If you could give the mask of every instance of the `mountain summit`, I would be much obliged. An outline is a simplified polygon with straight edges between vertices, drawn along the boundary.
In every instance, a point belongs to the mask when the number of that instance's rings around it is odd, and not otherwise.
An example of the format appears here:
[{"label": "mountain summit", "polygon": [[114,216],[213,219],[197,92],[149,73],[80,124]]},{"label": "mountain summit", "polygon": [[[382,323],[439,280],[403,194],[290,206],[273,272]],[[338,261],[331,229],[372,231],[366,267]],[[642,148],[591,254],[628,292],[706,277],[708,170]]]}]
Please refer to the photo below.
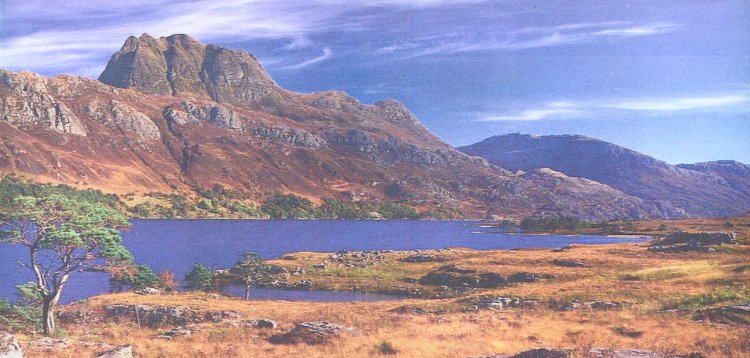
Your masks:
[{"label": "mountain summit", "polygon": [[122,88],[133,88],[146,94],[208,96],[218,102],[245,104],[257,101],[272,92],[277,86],[255,57],[243,51],[234,51],[219,46],[202,44],[188,35],[178,34],[156,39],[144,33],[140,38],[132,36],[127,39],[121,49],[112,56],[99,79],[103,83]]}]

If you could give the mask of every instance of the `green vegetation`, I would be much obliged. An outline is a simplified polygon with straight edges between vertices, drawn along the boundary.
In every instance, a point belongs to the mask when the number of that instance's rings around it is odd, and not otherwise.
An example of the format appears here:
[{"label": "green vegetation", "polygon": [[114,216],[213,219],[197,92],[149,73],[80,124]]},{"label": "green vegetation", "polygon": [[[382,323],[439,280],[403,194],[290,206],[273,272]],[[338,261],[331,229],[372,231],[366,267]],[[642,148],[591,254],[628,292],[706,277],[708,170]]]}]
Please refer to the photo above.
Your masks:
[{"label": "green vegetation", "polygon": [[121,200],[116,194],[106,194],[96,190],[80,190],[64,184],[56,185],[31,183],[9,174],[0,181],[0,210],[12,206],[14,198],[21,196],[41,197],[53,194],[59,194],[76,200],[97,203],[115,209],[135,218],[259,218],[284,219],[384,219],[388,220],[432,218],[437,219],[455,219],[463,217],[462,213],[454,209],[439,208],[419,213],[414,207],[406,203],[390,201],[376,202],[345,202],[327,198],[321,205],[316,207],[310,200],[294,194],[274,193],[259,194],[228,189],[218,183],[208,190],[195,183],[189,183],[192,189],[191,193],[168,193],[150,192],[141,197],[141,202],[136,201],[136,193],[126,193]]},{"label": "green vegetation", "polygon": [[55,332],[54,310],[59,301],[62,292],[70,277],[80,269],[94,265],[97,259],[103,259],[105,263],[114,265],[127,264],[133,261],[133,257],[121,244],[120,230],[129,227],[128,220],[117,211],[100,203],[83,201],[57,194],[52,194],[38,198],[29,196],[17,196],[11,205],[0,212],[0,222],[12,224],[0,231],[0,242],[22,245],[29,249],[29,261],[21,264],[34,272],[36,279],[36,290],[41,298],[44,334],[48,336]]},{"label": "green vegetation", "polygon": [[312,218],[316,216],[311,201],[293,194],[289,194],[275,193],[262,204],[261,211],[272,219],[283,219],[306,218]]},{"label": "green vegetation", "polygon": [[750,289],[744,285],[740,287],[731,287],[717,288],[707,293],[696,295],[692,295],[679,299],[672,300],[664,304],[664,309],[691,309],[700,308],[726,302],[746,303],[750,303]]},{"label": "green vegetation", "polygon": [[118,267],[110,271],[111,277],[109,281],[111,291],[122,291],[128,288],[134,291],[141,291],[147,288],[155,288],[160,286],[160,280],[151,268],[145,265],[139,265],[135,266],[130,266]]},{"label": "green vegetation", "polygon": [[33,330],[41,325],[42,319],[41,300],[36,283],[30,282],[16,287],[23,302],[11,304],[7,299],[0,300],[0,329],[5,329],[13,331],[18,331]]},{"label": "green vegetation", "polygon": [[257,282],[270,280],[272,267],[266,264],[265,263],[261,256],[254,252],[247,252],[243,254],[243,257],[229,272],[239,278],[244,284],[246,289],[245,296],[246,301],[250,299],[250,291],[253,284]]},{"label": "green vegetation", "polygon": [[117,209],[122,209],[124,205],[116,194],[105,194],[98,190],[89,190],[91,189],[80,190],[64,184],[55,185],[49,184],[40,184],[29,182],[12,175],[8,175],[0,179],[0,210],[7,210],[15,205],[15,199],[22,196],[33,197],[44,197],[55,194],[64,196],[76,201],[83,202],[98,203],[110,208]]},{"label": "green vegetation", "polygon": [[186,284],[186,288],[194,290],[200,290],[208,292],[214,289],[214,274],[207,267],[200,263],[196,263],[191,271],[185,277]]},{"label": "green vegetation", "polygon": [[574,230],[589,227],[591,227],[591,223],[573,218],[561,216],[562,217],[527,217],[522,220],[519,226],[521,229],[527,232],[531,232],[565,230]]}]

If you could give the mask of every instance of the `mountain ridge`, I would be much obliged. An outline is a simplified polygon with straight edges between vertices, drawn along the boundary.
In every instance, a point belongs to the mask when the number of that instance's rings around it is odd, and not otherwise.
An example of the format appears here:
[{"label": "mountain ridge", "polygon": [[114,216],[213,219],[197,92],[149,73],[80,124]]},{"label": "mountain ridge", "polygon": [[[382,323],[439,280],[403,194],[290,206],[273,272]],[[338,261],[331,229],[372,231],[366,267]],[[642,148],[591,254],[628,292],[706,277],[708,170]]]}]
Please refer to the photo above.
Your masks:
[{"label": "mountain ridge", "polygon": [[531,215],[566,215],[594,221],[618,218],[685,217],[685,212],[673,206],[650,202],[610,187],[557,172],[539,171],[521,176],[480,158],[462,153],[429,132],[407,108],[392,99],[364,105],[344,92],[332,91],[303,94],[278,87],[253,55],[213,45],[204,45],[184,34],[158,38],[146,35],[129,37],[108,63],[99,81],[69,75],[45,78],[38,75],[0,70],[0,173],[15,173],[41,181],[53,181],[118,193],[186,192],[219,184],[230,189],[246,191],[261,196],[274,192],[294,193],[318,202],[328,198],[347,201],[399,201],[424,210],[461,210],[468,218],[499,217],[519,218]]},{"label": "mountain ridge", "polygon": [[466,153],[483,157],[492,163],[509,169],[526,171],[541,168],[550,168],[570,176],[590,179],[644,200],[683,211],[687,216],[714,216],[731,215],[750,211],[750,184],[750,180],[733,179],[742,188],[735,188],[719,173],[717,168],[704,166],[703,170],[695,170],[700,165],[672,165],[647,155],[604,141],[580,135],[560,135],[540,136],[515,133],[491,137],[474,144],[458,148]]}]

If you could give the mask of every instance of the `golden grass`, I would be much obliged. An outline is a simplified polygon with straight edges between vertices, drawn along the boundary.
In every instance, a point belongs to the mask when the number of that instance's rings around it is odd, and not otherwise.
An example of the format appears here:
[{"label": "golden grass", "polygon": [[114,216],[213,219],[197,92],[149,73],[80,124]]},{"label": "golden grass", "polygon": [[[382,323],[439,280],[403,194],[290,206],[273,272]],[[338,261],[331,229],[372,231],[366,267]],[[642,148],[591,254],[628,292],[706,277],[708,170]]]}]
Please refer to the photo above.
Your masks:
[{"label": "golden grass", "polygon": [[[415,283],[404,283],[403,278],[417,278],[443,265],[453,265],[506,275],[518,272],[549,274],[556,278],[469,293],[468,298],[484,295],[515,296],[541,299],[542,303],[535,308],[473,311],[467,310],[466,297],[443,299],[410,299],[398,301],[333,303],[269,301],[245,301],[196,293],[155,296],[145,296],[126,293],[93,297],[85,305],[95,308],[117,303],[144,304],[165,306],[188,305],[201,310],[230,310],[240,312],[245,319],[271,318],[281,325],[273,332],[218,323],[205,323],[203,331],[170,342],[154,336],[169,329],[154,330],[129,323],[118,324],[99,319],[85,326],[62,325],[71,338],[83,341],[132,344],[141,357],[356,357],[379,356],[384,342],[404,357],[460,357],[513,353],[535,347],[560,347],[584,351],[592,347],[609,348],[642,348],[669,354],[699,352],[708,357],[750,357],[750,327],[740,325],[726,326],[694,321],[690,312],[665,311],[665,307],[692,308],[700,307],[702,295],[731,298],[718,304],[730,304],[745,300],[750,286],[750,270],[734,270],[750,262],[750,246],[737,244],[731,252],[697,253],[655,253],[647,251],[645,243],[598,246],[578,246],[564,253],[547,250],[479,251],[460,249],[426,253],[446,258],[445,262],[405,263],[399,260],[410,253],[395,252],[387,254],[383,262],[368,268],[331,267],[322,271],[311,267],[331,254],[315,253],[295,253],[296,260],[277,260],[272,263],[291,268],[303,266],[309,272],[300,278],[311,279],[317,287],[374,290],[396,287],[421,287]],[[362,334],[342,337],[322,346],[272,344],[268,339],[271,334],[289,331],[297,322],[325,320],[356,328]],[[630,301],[624,309],[611,311],[583,310],[560,312],[548,308],[547,303],[561,299]],[[30,350],[32,356],[88,357],[98,351],[92,346],[74,345],[55,353]],[[577,269],[552,265],[553,259],[580,260],[590,266]],[[393,311],[400,306],[420,307],[431,313],[418,315]],[[24,344],[33,337],[19,336]],[[738,297],[725,294],[740,291]]]}]

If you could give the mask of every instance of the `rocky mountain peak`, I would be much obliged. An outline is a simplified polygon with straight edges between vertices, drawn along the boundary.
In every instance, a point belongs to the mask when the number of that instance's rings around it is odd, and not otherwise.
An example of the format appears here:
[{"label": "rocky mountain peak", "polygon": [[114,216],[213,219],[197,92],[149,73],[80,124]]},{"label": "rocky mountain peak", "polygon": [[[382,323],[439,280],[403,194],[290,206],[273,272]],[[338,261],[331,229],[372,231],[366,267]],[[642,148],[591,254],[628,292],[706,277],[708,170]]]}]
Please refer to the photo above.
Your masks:
[{"label": "rocky mountain peak", "polygon": [[127,39],[119,51],[113,54],[99,80],[104,83],[121,88],[132,88],[148,94],[163,95],[171,95],[208,96],[218,102],[226,102],[243,105],[258,101],[278,88],[254,56],[242,51],[237,51],[214,45],[205,45],[188,35],[176,34],[166,37],[155,38],[147,34],[138,37],[131,36]]}]

